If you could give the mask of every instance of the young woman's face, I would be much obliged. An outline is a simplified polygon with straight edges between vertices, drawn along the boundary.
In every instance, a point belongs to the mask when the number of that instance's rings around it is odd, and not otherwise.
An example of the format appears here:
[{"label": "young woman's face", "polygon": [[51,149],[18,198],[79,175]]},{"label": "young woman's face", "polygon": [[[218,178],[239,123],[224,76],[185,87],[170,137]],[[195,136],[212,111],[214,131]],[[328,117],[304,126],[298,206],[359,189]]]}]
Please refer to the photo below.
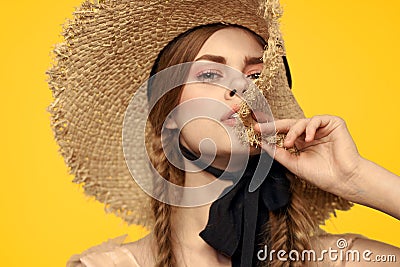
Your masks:
[{"label": "young woman's face", "polygon": [[[239,28],[227,28],[215,32],[205,43],[195,58],[195,62],[190,71],[188,80],[196,82],[186,84],[183,89],[177,111],[173,117],[175,126],[181,130],[180,137],[180,142],[196,153],[200,153],[199,144],[201,143],[201,153],[213,153],[217,148],[217,156],[228,156],[234,153],[249,153],[250,148],[240,143],[233,128],[235,121],[231,116],[237,109],[242,101],[240,96],[247,87],[251,80],[256,79],[261,72],[263,65],[262,61],[263,47],[257,39],[251,33]],[[252,148],[250,153],[255,154],[258,149]],[[232,94],[234,88],[236,93]]]}]

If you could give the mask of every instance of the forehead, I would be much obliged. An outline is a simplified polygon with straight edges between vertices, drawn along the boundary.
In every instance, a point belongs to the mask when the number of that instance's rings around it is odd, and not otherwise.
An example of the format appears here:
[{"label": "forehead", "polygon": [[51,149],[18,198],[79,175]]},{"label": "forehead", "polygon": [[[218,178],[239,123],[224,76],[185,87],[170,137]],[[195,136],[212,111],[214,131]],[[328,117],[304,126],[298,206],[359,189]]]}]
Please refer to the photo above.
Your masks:
[{"label": "forehead", "polygon": [[230,58],[241,57],[261,57],[263,53],[263,46],[254,34],[243,29],[237,28],[227,28],[219,30],[210,36],[204,44],[196,57],[197,58],[201,57],[202,55],[209,54],[221,56],[226,57],[228,62]]}]

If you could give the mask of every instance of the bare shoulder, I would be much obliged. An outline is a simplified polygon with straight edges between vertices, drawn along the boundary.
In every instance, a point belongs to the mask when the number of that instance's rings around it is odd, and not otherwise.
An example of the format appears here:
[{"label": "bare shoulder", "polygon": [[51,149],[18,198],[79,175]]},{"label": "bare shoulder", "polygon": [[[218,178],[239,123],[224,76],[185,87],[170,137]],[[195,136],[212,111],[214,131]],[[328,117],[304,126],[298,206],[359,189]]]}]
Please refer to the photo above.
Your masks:
[{"label": "bare shoulder", "polygon": [[[329,263],[330,266],[346,266],[350,267],[361,266],[384,266],[382,267],[396,266],[400,266],[400,248],[356,234],[325,234],[314,237],[312,240],[312,245],[315,250],[317,255],[321,258],[324,263]],[[309,266],[314,266],[313,264],[309,264]]]},{"label": "bare shoulder", "polygon": [[99,267],[112,266],[116,266],[115,259],[118,258],[118,261],[122,263],[131,263],[132,260],[127,253],[120,249],[127,235],[123,235],[115,238],[110,239],[100,244],[95,245],[78,254],[72,255],[67,263],[67,267],[90,267],[94,266]]},{"label": "bare shoulder", "polygon": [[345,266],[400,266],[400,248],[393,246],[389,244],[378,241],[372,239],[364,238],[359,238],[353,241],[353,245],[351,248],[352,251],[359,251],[361,258],[360,262],[350,261]]},{"label": "bare shoulder", "polygon": [[154,264],[154,251],[155,245],[154,240],[151,233],[150,234],[141,239],[137,240],[137,241],[124,244],[123,243],[123,247],[130,251],[130,252],[136,259],[140,267],[141,266],[153,266]]}]

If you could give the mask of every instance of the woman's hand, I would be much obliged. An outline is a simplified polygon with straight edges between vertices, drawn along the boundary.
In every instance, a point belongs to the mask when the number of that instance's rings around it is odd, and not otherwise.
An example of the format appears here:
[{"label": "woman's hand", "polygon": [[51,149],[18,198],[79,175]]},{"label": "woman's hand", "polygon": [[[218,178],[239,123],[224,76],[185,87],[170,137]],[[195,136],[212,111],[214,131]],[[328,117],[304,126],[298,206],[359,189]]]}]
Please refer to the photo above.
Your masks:
[{"label": "woman's hand", "polygon": [[[289,170],[300,178],[304,179],[320,188],[349,200],[381,210],[395,217],[400,219],[400,207],[392,204],[400,202],[400,178],[396,175],[370,161],[361,157],[343,119],[335,116],[322,115],[304,119],[294,120],[289,119],[278,120],[273,123],[259,123],[254,126],[255,130],[265,134],[277,132],[287,134],[284,143],[284,148],[262,142],[262,147],[272,156]],[[292,154],[286,149],[294,146],[299,150],[299,154]]]},{"label": "woman's hand", "polygon": [[[353,140],[348,131],[345,122],[339,117],[325,115],[297,120],[289,119],[274,121],[277,133],[287,133],[283,148],[276,146],[275,159],[299,177],[308,181],[322,189],[333,193],[337,193],[347,189],[345,185],[352,179],[357,176],[358,167],[361,159]],[[275,131],[273,123],[260,123],[255,126],[255,130],[261,131],[263,133],[270,133]],[[294,146],[301,152],[298,155],[290,153],[286,148],[290,148]],[[274,148],[264,142],[262,146],[265,150],[271,154]]]}]

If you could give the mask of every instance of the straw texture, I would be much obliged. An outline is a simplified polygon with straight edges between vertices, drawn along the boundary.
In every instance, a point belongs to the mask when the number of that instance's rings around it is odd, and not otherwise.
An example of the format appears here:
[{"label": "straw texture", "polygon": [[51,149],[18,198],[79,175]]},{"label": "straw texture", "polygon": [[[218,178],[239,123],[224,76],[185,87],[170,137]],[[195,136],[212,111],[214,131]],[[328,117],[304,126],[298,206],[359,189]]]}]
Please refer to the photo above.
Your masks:
[{"label": "straw texture", "polygon": [[[75,12],[73,18],[64,25],[63,35],[65,41],[57,45],[54,50],[55,60],[53,66],[48,72],[48,82],[53,94],[54,101],[49,108],[51,115],[51,124],[61,153],[75,178],[73,181],[83,185],[86,194],[105,204],[106,211],[115,213],[129,223],[141,224],[150,228],[153,223],[150,210],[150,199],[132,179],[125,162],[122,147],[122,130],[124,114],[132,97],[137,90],[149,77],[152,66],[162,48],[180,34],[196,26],[215,23],[238,24],[251,29],[269,42],[264,55],[265,68],[257,84],[268,101],[275,118],[300,118],[304,116],[301,110],[288,87],[281,58],[284,53],[283,43],[279,30],[279,18],[281,13],[278,1],[243,1],[239,0],[219,1],[188,0],[190,1],[154,0],[149,1],[107,0],[98,2],[85,1]],[[317,221],[321,224],[336,209],[348,209],[352,204],[336,196],[318,189],[304,182],[303,194],[305,199],[309,199],[311,209]],[[249,136],[255,133],[250,131]]]}]

